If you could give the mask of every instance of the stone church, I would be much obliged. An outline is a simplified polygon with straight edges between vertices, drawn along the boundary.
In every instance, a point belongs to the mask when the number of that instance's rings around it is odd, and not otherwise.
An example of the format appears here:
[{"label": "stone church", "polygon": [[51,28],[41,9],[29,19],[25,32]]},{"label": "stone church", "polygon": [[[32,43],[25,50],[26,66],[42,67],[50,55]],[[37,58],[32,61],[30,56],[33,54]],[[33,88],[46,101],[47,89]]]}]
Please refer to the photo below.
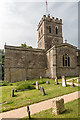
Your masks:
[{"label": "stone church", "polygon": [[70,44],[65,41],[65,43],[63,43],[62,28],[62,19],[54,18],[53,16],[51,19],[50,15],[46,16],[45,14],[40,21],[38,25],[38,48],[27,48],[11,46],[5,45],[5,73],[4,80],[8,82],[14,82],[19,81],[36,78],[39,78],[40,76],[54,79],[57,75],[58,77],[65,76],[78,76],[80,73],[80,50],[76,47]]}]

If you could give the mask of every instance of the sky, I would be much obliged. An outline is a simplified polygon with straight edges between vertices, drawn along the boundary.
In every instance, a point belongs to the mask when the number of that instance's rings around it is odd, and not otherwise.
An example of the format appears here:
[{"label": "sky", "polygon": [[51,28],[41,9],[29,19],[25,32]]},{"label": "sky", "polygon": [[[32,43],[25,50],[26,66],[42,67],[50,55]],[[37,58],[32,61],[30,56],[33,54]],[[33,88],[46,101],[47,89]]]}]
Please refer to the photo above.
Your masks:
[{"label": "sky", "polygon": [[[37,48],[38,34],[37,30],[37,26],[43,15],[46,14],[46,0],[10,0],[1,0],[0,3],[0,49],[3,49],[6,42],[6,45],[16,46],[20,46],[21,44],[27,42],[25,43],[29,46],[32,46],[33,48]],[[58,18],[63,20],[63,28],[62,26],[63,32],[63,38],[64,42],[65,40],[69,41],[67,42],[75,46],[78,46],[78,0],[47,0],[48,4],[48,12],[52,18],[53,15],[56,19],[57,16]]]}]

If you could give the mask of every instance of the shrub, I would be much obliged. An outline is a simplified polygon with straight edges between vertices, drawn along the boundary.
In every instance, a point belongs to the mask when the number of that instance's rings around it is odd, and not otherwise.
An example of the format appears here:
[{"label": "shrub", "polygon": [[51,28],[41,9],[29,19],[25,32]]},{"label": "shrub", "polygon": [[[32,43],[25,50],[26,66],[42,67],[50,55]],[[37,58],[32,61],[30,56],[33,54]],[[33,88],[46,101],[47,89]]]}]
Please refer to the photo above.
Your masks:
[{"label": "shrub", "polygon": [[[40,84],[45,84],[47,82],[45,81],[41,81],[43,82],[39,81],[37,82]],[[32,83],[32,85],[36,85],[36,81]]]},{"label": "shrub", "polygon": [[12,86],[14,84],[10,83],[9,83],[2,81],[0,82],[0,86]]},{"label": "shrub", "polygon": [[27,89],[32,90],[30,89],[35,89],[35,87],[28,83],[24,82],[20,84],[15,88],[18,90],[22,90]]}]

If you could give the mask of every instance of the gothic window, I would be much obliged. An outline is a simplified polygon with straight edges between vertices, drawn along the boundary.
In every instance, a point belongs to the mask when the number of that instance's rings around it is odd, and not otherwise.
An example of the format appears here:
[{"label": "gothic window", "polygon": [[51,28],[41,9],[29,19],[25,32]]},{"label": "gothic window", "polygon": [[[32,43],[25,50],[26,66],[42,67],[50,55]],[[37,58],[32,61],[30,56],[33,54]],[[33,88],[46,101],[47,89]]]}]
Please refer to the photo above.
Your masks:
[{"label": "gothic window", "polygon": [[58,27],[56,27],[56,34],[58,34]]},{"label": "gothic window", "polygon": [[49,33],[51,33],[51,26],[49,26]]},{"label": "gothic window", "polygon": [[66,55],[63,55],[63,66],[68,67],[70,66],[70,56],[69,58],[68,54],[64,54]]}]

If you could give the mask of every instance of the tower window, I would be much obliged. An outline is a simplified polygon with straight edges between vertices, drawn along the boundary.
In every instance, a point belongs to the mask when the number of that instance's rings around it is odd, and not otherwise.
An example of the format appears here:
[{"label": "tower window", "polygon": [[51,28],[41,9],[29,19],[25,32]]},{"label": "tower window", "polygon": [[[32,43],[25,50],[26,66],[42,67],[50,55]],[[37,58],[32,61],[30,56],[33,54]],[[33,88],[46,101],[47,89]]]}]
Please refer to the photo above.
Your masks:
[{"label": "tower window", "polygon": [[49,33],[51,33],[51,26],[49,26]]},{"label": "tower window", "polygon": [[56,34],[58,34],[58,27],[56,27]]},{"label": "tower window", "polygon": [[63,56],[63,66],[68,67],[70,66],[70,57],[66,54],[64,55]]}]

